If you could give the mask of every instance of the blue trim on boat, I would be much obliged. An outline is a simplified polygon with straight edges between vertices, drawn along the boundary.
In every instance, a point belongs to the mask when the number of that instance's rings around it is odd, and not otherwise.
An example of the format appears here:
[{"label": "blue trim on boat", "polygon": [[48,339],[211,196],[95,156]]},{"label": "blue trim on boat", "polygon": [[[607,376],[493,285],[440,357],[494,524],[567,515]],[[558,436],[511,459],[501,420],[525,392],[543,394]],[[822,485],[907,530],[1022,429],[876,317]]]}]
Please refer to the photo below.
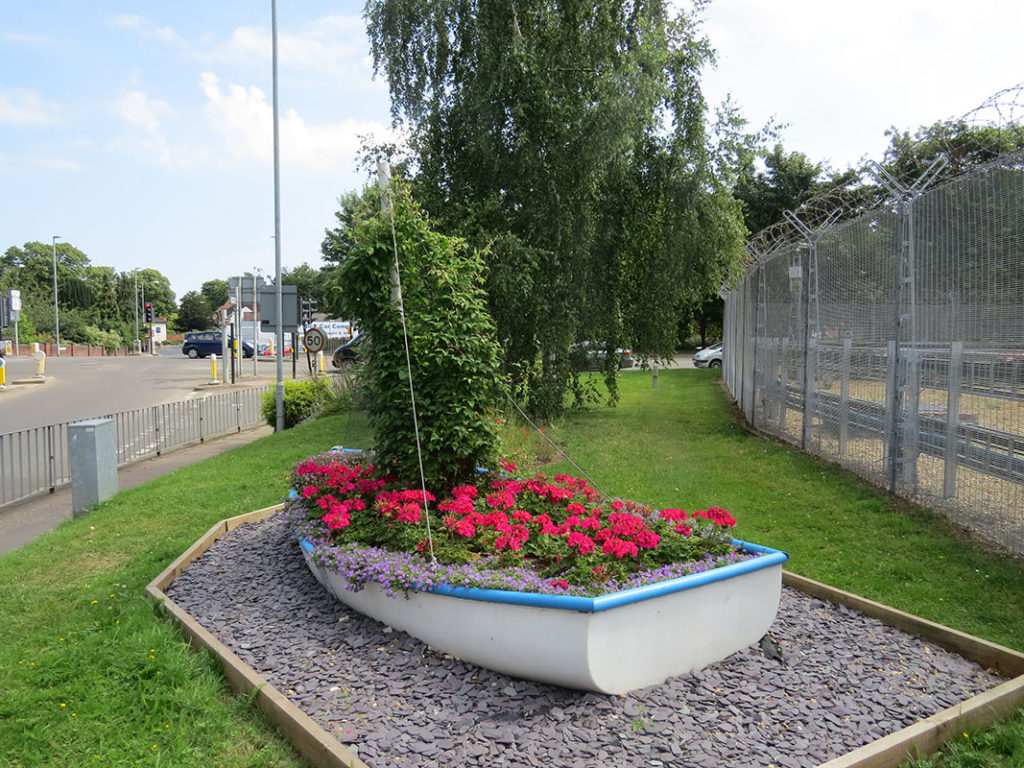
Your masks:
[{"label": "blue trim on boat", "polygon": [[[568,595],[556,595],[441,585],[423,591],[456,598],[516,605],[591,613],[598,612],[702,586],[782,564],[790,558],[786,552],[739,540],[733,540],[732,544],[747,553],[760,555],[754,558],[705,571],[627,590],[594,597],[584,597]],[[312,554],[315,548],[309,541],[302,539],[299,544],[307,554]]]}]

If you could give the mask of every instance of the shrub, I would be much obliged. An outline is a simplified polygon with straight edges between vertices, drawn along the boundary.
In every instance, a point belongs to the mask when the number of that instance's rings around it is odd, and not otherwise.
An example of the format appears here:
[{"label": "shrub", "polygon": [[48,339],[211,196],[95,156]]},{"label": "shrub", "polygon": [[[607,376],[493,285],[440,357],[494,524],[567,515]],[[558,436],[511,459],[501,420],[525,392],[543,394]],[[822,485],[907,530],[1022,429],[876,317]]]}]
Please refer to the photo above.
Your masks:
[{"label": "shrub", "polygon": [[[300,381],[290,380],[284,382],[284,428],[288,429],[304,421],[317,417],[324,411],[331,399],[331,390],[326,380],[322,377]],[[276,426],[276,391],[271,391],[264,395],[261,414],[270,426]]]},{"label": "shrub", "polygon": [[[437,233],[405,187],[396,184],[393,195],[394,234],[391,217],[377,213],[374,193],[354,212],[346,234],[351,246],[339,270],[340,308],[344,315],[355,319],[374,344],[361,374],[377,450],[393,464],[394,473],[406,479],[418,478],[417,434],[410,397],[410,372],[416,393],[416,422],[422,450],[422,467],[427,483],[438,487],[473,475],[476,467],[494,462],[498,439],[490,414],[501,394],[500,351],[482,287],[483,258],[479,252],[471,252],[463,240]],[[398,246],[406,324],[392,298],[390,272]],[[409,362],[407,367],[404,331],[408,333]]]}]

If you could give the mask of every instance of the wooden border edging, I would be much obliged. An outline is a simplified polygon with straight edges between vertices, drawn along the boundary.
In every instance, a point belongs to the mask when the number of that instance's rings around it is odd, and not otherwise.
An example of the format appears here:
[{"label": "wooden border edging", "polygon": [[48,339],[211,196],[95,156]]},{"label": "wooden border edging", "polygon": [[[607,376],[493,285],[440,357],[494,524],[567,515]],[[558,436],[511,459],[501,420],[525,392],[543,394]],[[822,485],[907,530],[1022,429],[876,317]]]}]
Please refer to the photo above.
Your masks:
[{"label": "wooden border edging", "polygon": [[255,693],[256,704],[282,732],[297,751],[318,768],[370,768],[352,752],[346,748],[201,625],[162,591],[215,541],[242,524],[266,519],[284,505],[278,505],[228,519],[218,523],[146,586],[146,594],[163,607],[164,611],[177,622],[191,645],[196,648],[207,648],[220,660],[225,677],[234,691],[248,694]]},{"label": "wooden border edging", "polygon": [[[1024,706],[1024,654],[784,570],[782,583],[809,595],[851,608],[910,634],[919,636],[1013,679],[883,738],[821,764],[818,768],[895,768],[908,759],[935,752],[945,742],[966,730],[987,727]],[[146,594],[157,603],[178,623],[191,646],[207,648],[220,659],[225,676],[233,690],[248,694],[255,692],[256,702],[274,724],[281,729],[297,751],[318,768],[370,768],[203,627],[162,591],[215,541],[242,524],[266,519],[284,506],[278,505],[220,521],[146,586]]]},{"label": "wooden border edging", "polygon": [[783,583],[806,594],[851,608],[903,631],[933,642],[948,650],[1012,678],[1006,682],[869,744],[860,747],[822,764],[818,768],[896,768],[908,759],[933,753],[947,741],[967,730],[986,727],[1010,715],[1024,704],[1024,654],[895,609],[784,570]]}]

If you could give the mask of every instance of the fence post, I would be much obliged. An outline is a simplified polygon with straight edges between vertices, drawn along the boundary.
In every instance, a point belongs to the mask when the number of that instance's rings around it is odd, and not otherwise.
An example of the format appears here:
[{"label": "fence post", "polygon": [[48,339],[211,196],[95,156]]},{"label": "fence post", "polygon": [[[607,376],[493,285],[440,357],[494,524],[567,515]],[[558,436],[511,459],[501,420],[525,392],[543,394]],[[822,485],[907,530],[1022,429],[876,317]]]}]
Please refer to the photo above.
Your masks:
[{"label": "fence post", "polygon": [[51,494],[56,492],[56,460],[55,455],[53,430],[57,427],[54,425],[50,425],[46,427],[46,438],[48,458],[48,470],[49,490]]},{"label": "fence post", "polygon": [[948,379],[947,413],[943,493],[943,498],[947,499],[956,495],[956,476],[958,465],[958,452],[960,409],[960,401],[962,385],[963,342],[953,342],[951,346]]},{"label": "fence post", "polygon": [[779,379],[779,396],[780,411],[778,420],[780,433],[785,433],[788,407],[788,381],[789,359],[789,336],[781,338],[781,361]]},{"label": "fence post", "polygon": [[839,438],[838,453],[843,456],[846,452],[849,427],[849,397],[852,351],[852,339],[843,339],[840,367],[840,396],[838,417],[839,421]]},{"label": "fence post", "polygon": [[904,417],[901,444],[901,454],[903,482],[916,493],[918,480],[918,460],[920,452],[920,398],[921,390],[920,367],[921,351],[915,347],[908,352],[906,369],[907,373],[905,393]]},{"label": "fence post", "polygon": [[203,429],[204,425],[204,410],[205,398],[199,400],[198,406],[199,414],[199,437],[200,443],[203,443],[205,438]]},{"label": "fence post", "polygon": [[801,448],[806,451],[813,438],[813,421],[817,412],[816,401],[816,379],[819,367],[817,338],[821,332],[819,312],[819,287],[817,257],[817,243],[841,214],[838,209],[831,212],[826,219],[817,229],[813,230],[791,211],[784,211],[784,216],[806,238],[808,253],[807,262],[801,264],[801,290],[804,308],[804,322],[802,332],[804,343],[803,422]]},{"label": "fence post", "polygon": [[897,390],[897,364],[896,351],[897,345],[895,340],[889,340],[887,344],[887,373],[885,403],[885,430],[883,438],[883,461],[889,476],[889,490],[895,492],[897,487],[896,478],[897,456],[897,426],[898,422],[897,411],[899,400]]},{"label": "fence post", "polygon": [[159,410],[160,406],[152,406],[152,416],[154,428],[154,439],[156,450],[156,455],[160,456],[162,452],[161,447],[161,432],[159,414]]},{"label": "fence post", "polygon": [[[903,463],[903,479],[916,485],[917,478],[918,426],[919,422],[918,405],[921,388],[917,330],[917,313],[914,217],[914,202],[937,177],[948,162],[947,155],[940,153],[918,179],[908,186],[904,184],[876,162],[868,162],[867,172],[898,201],[900,240],[896,263],[897,292],[894,298],[895,312],[893,335],[895,342],[890,343],[889,365],[892,395],[887,394],[887,410],[892,397],[892,414],[887,414],[887,436],[891,443],[887,452],[890,463],[890,491],[897,492],[898,463]],[[904,344],[910,351],[910,365],[903,366],[900,357]],[[896,379],[896,371],[902,368],[905,376]],[[901,424],[901,409],[906,423]]]}]

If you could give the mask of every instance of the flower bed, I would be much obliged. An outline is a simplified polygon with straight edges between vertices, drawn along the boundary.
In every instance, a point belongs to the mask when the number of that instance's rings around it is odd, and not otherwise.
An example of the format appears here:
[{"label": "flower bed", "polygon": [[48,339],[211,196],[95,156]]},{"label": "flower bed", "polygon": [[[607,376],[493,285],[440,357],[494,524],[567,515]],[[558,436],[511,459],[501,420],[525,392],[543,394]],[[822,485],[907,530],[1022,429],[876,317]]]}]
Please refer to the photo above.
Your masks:
[{"label": "flower bed", "polygon": [[[558,595],[596,596],[635,588],[717,568],[758,556],[756,552],[744,551],[728,532],[736,524],[730,513],[716,507],[689,513],[681,509],[656,510],[633,501],[605,500],[584,480],[561,474],[550,479],[541,473],[527,480],[515,477],[516,466],[501,461],[502,471],[481,473],[476,484],[456,486],[439,500],[430,491],[405,489],[374,465],[372,455],[353,451],[320,455],[299,463],[292,472],[292,493],[287,512],[297,536],[315,544],[317,562],[344,575],[354,589],[372,580],[389,592],[446,585]],[[425,517],[431,517],[429,536]]]}]

